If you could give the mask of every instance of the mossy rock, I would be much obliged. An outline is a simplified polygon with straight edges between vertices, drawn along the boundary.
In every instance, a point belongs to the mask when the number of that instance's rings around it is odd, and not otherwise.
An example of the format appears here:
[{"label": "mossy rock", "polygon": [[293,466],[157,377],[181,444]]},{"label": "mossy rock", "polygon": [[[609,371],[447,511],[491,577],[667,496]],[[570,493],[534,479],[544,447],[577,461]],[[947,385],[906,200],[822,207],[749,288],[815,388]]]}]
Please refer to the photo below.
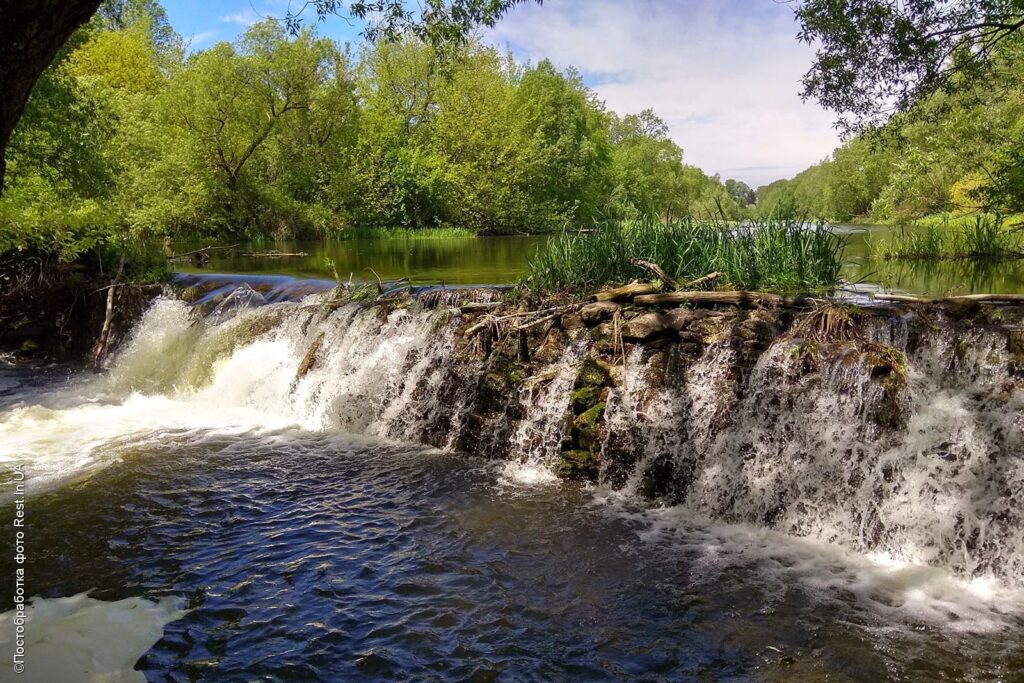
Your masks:
[{"label": "mossy rock", "polygon": [[1008,332],[1007,349],[1013,355],[1024,357],[1024,330],[1011,330]]},{"label": "mossy rock", "polygon": [[503,410],[510,392],[509,382],[503,374],[496,372],[487,372],[480,379],[477,392],[476,405],[480,410],[490,413],[494,413]]},{"label": "mossy rock", "polygon": [[599,389],[592,386],[584,386],[573,392],[571,396],[572,403],[575,414],[582,414],[599,402]]},{"label": "mossy rock", "polygon": [[595,426],[603,419],[606,403],[598,403],[578,416],[574,422],[578,426]]},{"label": "mossy rock", "polygon": [[605,403],[598,403],[574,419],[572,431],[572,441],[581,448],[591,450],[598,448],[602,440],[602,432],[600,424],[604,414]]},{"label": "mossy rock", "polygon": [[561,460],[556,470],[559,477],[566,479],[583,479],[596,480],[600,471],[600,458],[598,454],[587,450],[569,450],[561,452]]},{"label": "mossy rock", "polygon": [[600,387],[609,383],[610,379],[609,375],[606,369],[594,359],[588,357],[583,363],[577,376],[575,386],[579,388],[585,386]]}]

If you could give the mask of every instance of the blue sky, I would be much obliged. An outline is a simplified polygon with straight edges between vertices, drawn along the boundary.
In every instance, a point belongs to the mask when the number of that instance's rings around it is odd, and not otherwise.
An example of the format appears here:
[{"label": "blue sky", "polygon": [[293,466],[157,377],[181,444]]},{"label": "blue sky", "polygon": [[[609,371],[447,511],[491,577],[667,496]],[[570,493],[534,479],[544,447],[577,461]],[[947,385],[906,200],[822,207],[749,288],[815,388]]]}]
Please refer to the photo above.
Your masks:
[{"label": "blue sky", "polygon": [[[710,173],[737,178],[756,186],[781,177],[788,177],[827,156],[838,143],[830,115],[812,102],[804,103],[799,99],[800,79],[813,60],[813,48],[797,42],[792,5],[774,0],[545,0],[543,6],[520,5],[483,37],[488,42],[511,52],[523,62],[549,58],[561,67],[575,66],[610,109],[625,114],[651,107],[669,124],[672,136],[684,149],[684,159]],[[173,27],[198,49],[237,37],[247,26],[265,16],[283,17],[290,0],[163,0]],[[320,25],[320,32],[337,40],[358,42],[361,25],[334,17]]]}]

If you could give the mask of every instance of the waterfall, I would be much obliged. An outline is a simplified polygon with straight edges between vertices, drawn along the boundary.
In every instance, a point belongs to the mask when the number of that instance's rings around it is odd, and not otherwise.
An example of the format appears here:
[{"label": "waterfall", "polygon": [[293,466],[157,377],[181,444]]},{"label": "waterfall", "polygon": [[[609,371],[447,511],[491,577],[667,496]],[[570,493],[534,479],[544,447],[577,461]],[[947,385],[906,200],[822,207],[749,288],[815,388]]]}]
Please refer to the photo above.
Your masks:
[{"label": "waterfall", "polygon": [[[1006,338],[989,329],[929,322],[923,329],[905,315],[873,318],[861,331],[867,345],[903,359],[881,362],[847,344],[812,343],[783,333],[759,342],[737,342],[737,329],[723,331],[702,346],[632,344],[597,399],[603,403],[600,441],[594,448],[602,484],[712,520],[753,525],[910,562],[934,565],[964,576],[991,575],[1024,584],[1024,393],[1006,351]],[[53,487],[123,458],[124,443],[167,438],[201,438],[212,431],[257,432],[279,429],[338,430],[503,458],[510,462],[507,478],[521,483],[552,482],[574,421],[572,399],[581,365],[595,351],[594,335],[578,334],[551,359],[532,361],[525,376],[496,354],[487,360],[464,336],[465,315],[439,298],[432,307],[410,299],[382,305],[331,302],[328,294],[305,291],[297,300],[262,294],[244,284],[192,305],[169,296],[155,301],[103,377],[86,379],[13,409],[0,418],[0,458],[28,457],[34,490]]]}]

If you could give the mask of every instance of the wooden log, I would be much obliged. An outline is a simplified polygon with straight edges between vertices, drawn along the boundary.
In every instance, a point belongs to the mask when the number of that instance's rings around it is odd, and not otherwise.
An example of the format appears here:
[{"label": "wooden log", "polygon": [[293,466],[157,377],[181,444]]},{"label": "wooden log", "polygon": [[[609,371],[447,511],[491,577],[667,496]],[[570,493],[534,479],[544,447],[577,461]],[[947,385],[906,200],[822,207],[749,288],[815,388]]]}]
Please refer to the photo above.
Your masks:
[{"label": "wooden log", "polygon": [[297,381],[307,374],[314,364],[320,347],[324,339],[325,333],[321,332],[312,343],[305,354],[298,367],[295,380]]},{"label": "wooden log", "polygon": [[665,293],[641,295],[634,298],[634,303],[638,305],[654,305],[690,303],[697,304],[723,304],[744,306],[753,304],[766,305],[779,305],[804,301],[803,299],[792,299],[775,294],[761,292],[739,291],[679,291]]},{"label": "wooden log", "polygon": [[471,302],[462,305],[459,307],[461,312],[466,313],[471,312],[486,311],[495,309],[501,306],[503,302]]},{"label": "wooden log", "polygon": [[665,272],[660,266],[652,262],[636,258],[631,258],[630,263],[650,271],[666,285],[675,290],[679,289],[679,283]]},{"label": "wooden log", "polygon": [[632,283],[627,285],[611,289],[596,292],[593,296],[597,301],[608,301],[633,298],[635,296],[648,295],[661,291],[661,285],[654,285],[647,283]]}]

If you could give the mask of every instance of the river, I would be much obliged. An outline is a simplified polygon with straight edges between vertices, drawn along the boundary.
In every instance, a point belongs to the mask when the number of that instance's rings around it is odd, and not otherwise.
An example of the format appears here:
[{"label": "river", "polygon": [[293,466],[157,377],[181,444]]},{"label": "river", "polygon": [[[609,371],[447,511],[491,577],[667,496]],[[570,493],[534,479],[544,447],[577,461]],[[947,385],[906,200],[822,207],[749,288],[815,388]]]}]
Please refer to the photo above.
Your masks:
[{"label": "river", "polygon": [[[548,240],[543,234],[528,236],[382,239],[306,242],[287,241],[269,244],[243,245],[231,252],[212,252],[212,262],[203,270],[182,266],[183,271],[289,275],[295,277],[331,278],[333,266],[341,277],[347,279],[351,273],[355,280],[374,280],[374,273],[385,279],[408,278],[417,283],[441,284],[513,284],[527,274],[529,258]],[[838,225],[833,229],[847,237],[846,260],[843,276],[849,285],[867,292],[881,289],[936,297],[957,294],[986,293],[1024,293],[1024,261],[985,263],[964,261],[946,262],[902,262],[872,258],[870,244],[888,238],[893,229],[883,226]],[[286,253],[306,255],[275,258],[245,256],[247,252],[272,250]],[[206,243],[191,243],[180,246],[179,251],[202,247]]]},{"label": "river", "polygon": [[[103,375],[0,365],[0,458],[7,472],[20,463],[28,472],[26,565],[3,553],[0,576],[25,568],[29,607],[27,674],[11,676],[12,611],[0,616],[0,680],[476,680],[939,681],[1014,681],[1024,673],[1024,600],[1020,548],[1007,541],[998,554],[1003,573],[960,571],[964,558],[951,557],[932,566],[914,560],[913,542],[941,522],[970,476],[1019,484],[1019,453],[998,452],[1020,442],[1021,392],[1012,393],[1000,419],[976,395],[994,359],[980,337],[977,365],[965,369],[963,389],[930,385],[935,358],[920,358],[920,414],[902,447],[910,464],[939,443],[968,468],[944,485],[935,459],[905,477],[917,489],[891,493],[894,505],[917,506],[893,545],[865,552],[834,523],[817,530],[807,522],[853,508],[842,496],[806,499],[822,509],[803,514],[804,534],[706,515],[699,507],[645,503],[632,488],[561,482],[536,446],[564,408],[564,387],[524,397],[523,429],[512,432],[513,461],[495,461],[478,452],[420,447],[412,437],[434,424],[451,376],[436,373],[452,352],[445,313],[392,313],[386,318],[349,307],[316,319],[303,312],[317,297],[267,305],[244,287],[199,311],[177,300],[159,299]],[[326,335],[325,364],[298,381],[295,370],[318,329]],[[822,403],[811,418],[793,416],[809,433],[820,420],[842,414]],[[0,518],[13,520],[16,482],[7,476]],[[724,441],[709,461],[707,476],[734,457]],[[629,434],[644,417],[619,407],[620,429]],[[989,530],[1016,523],[1011,501]],[[625,406],[642,369],[635,370],[618,399]],[[709,353],[700,381],[713,382],[715,354]],[[0,592],[6,605],[14,604],[14,582],[5,580]],[[781,478],[812,451],[776,468]],[[963,441],[959,456],[949,440]]]}]

